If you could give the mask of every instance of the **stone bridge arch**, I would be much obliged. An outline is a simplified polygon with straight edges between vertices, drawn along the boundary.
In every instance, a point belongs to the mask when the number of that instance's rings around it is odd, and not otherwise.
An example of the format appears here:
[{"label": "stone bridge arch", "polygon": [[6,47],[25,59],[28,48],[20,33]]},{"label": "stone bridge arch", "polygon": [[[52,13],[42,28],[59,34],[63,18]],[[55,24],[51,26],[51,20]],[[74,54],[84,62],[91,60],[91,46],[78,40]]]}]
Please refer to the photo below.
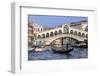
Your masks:
[{"label": "stone bridge arch", "polygon": [[72,38],[78,41],[84,41],[86,39],[75,35],[67,34],[64,35],[61,35],[53,37],[47,38],[44,40],[48,42],[47,45],[50,45],[53,41],[63,37],[64,38],[65,37]]}]

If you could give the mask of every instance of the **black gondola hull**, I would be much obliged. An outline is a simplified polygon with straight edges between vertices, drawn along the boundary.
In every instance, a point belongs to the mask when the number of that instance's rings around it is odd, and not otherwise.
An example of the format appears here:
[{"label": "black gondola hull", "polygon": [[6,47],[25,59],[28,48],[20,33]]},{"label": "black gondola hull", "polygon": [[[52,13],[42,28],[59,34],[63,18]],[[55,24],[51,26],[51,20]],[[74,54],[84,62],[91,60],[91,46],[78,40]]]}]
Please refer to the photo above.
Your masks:
[{"label": "black gondola hull", "polygon": [[69,52],[73,51],[74,48],[66,49],[68,50],[62,50],[64,51],[55,49],[52,48],[53,52],[56,53],[71,53]]}]

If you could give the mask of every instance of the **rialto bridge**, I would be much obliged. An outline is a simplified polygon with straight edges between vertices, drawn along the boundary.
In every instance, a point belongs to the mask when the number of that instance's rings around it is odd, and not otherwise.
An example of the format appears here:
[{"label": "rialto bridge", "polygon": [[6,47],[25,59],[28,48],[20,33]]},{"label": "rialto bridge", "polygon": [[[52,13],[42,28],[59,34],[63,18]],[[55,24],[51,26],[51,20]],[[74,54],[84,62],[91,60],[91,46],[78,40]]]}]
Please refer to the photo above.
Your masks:
[{"label": "rialto bridge", "polygon": [[50,44],[55,40],[63,37],[64,38],[65,37],[72,38],[78,41],[82,41],[87,40],[88,36],[88,34],[85,30],[81,29],[77,29],[69,26],[68,24],[65,24],[59,27],[56,27],[52,29],[38,33],[37,34],[35,39],[34,42],[35,45],[49,45]]}]

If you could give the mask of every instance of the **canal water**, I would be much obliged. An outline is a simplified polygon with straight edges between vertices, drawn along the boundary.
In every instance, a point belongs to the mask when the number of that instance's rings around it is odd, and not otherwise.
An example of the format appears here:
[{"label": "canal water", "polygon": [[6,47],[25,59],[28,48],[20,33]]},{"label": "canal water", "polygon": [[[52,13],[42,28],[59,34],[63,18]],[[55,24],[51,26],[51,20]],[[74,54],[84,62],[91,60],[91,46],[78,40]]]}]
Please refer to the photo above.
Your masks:
[{"label": "canal water", "polygon": [[36,60],[51,60],[64,59],[77,59],[84,58],[88,58],[88,49],[86,48],[74,48],[74,50],[68,54],[65,54],[55,53],[51,50],[41,51],[43,52],[37,52],[33,50],[29,51],[28,52],[28,59],[29,61]]}]

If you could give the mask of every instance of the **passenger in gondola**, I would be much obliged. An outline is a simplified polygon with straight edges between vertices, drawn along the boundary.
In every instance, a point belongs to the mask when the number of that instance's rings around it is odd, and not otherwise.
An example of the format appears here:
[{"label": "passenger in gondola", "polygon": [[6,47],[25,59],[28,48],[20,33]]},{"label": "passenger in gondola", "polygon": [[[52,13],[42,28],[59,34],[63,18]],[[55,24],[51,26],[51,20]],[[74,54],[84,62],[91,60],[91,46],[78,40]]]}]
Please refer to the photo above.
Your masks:
[{"label": "passenger in gondola", "polygon": [[66,45],[66,49],[68,49],[68,42]]}]

